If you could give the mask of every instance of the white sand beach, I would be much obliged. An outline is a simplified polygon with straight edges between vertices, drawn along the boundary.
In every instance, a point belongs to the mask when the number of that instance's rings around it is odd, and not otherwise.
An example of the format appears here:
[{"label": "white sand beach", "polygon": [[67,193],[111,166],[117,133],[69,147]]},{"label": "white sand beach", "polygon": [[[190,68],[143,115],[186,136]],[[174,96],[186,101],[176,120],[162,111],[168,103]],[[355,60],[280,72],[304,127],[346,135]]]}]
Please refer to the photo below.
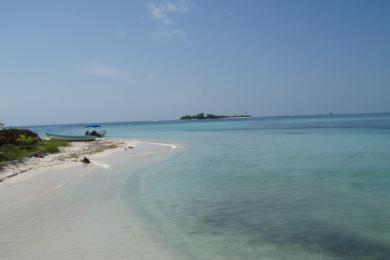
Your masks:
[{"label": "white sand beach", "polygon": [[[77,143],[66,149],[60,154],[48,156],[42,159],[32,159],[21,165],[8,168],[5,174],[19,174],[11,178],[5,179],[0,185],[0,259],[175,259],[147,229],[139,218],[128,209],[125,185],[129,174],[134,174],[137,170],[163,160],[173,154],[177,145],[169,146],[165,144],[123,140],[114,140],[103,143]],[[86,156],[91,159],[92,164],[84,164],[79,161],[81,156]]]},{"label": "white sand beach", "polygon": [[33,157],[21,162],[11,163],[0,169],[0,182],[11,183],[30,177],[35,174],[38,174],[43,171],[36,171],[46,169],[63,168],[79,164],[81,164],[81,160],[84,156],[89,157],[98,154],[102,155],[103,151],[105,154],[122,150],[132,149],[141,143],[140,141],[132,140],[120,140],[116,139],[106,140],[101,140],[90,142],[72,142],[70,146],[66,147],[62,147],[60,153],[47,155],[43,158],[37,158]]}]

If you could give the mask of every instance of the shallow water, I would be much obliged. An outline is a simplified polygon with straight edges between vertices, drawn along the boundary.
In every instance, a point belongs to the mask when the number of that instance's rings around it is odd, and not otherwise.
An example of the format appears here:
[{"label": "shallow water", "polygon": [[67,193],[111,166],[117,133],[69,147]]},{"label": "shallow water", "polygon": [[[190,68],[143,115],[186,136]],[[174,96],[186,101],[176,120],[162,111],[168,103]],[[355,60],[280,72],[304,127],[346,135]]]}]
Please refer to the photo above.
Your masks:
[{"label": "shallow water", "polygon": [[[287,117],[229,120],[180,122],[176,121],[121,123],[104,124],[110,136],[179,143],[186,145],[184,151],[158,164],[138,171],[126,179],[126,191],[123,195],[130,210],[138,215],[148,228],[165,247],[182,254],[191,259],[386,259],[390,258],[390,115],[386,114],[364,115]],[[32,127],[42,134],[46,132],[81,133],[82,125]]]},{"label": "shallow water", "polygon": [[[115,152],[105,156],[99,155],[92,156],[92,165],[75,164],[71,166],[54,169],[30,172],[34,177],[24,176],[22,180],[0,185],[0,259],[180,259],[156,242],[156,238],[144,228],[144,222],[135,215],[128,207],[129,196],[127,184],[128,176],[144,168],[158,163],[174,154],[172,150],[164,146],[141,144],[135,149]],[[94,162],[99,162],[110,167],[100,167]]]}]

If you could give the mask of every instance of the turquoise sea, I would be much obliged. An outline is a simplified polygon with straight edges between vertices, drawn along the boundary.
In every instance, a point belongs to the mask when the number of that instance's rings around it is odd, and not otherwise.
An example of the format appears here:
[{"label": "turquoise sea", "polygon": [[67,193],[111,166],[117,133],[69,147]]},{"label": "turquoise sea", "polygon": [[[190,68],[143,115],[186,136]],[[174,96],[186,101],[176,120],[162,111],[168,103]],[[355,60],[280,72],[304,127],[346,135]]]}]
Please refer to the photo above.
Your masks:
[{"label": "turquoise sea", "polygon": [[[177,121],[102,123],[110,137],[115,137],[184,144],[185,148],[168,159],[128,175],[125,196],[130,209],[143,220],[146,227],[168,248],[187,259],[390,259],[390,114],[364,114],[358,115],[304,116],[204,121]],[[85,131],[83,124],[69,125],[37,126],[29,127],[43,135],[47,132],[70,134],[79,134]]]}]

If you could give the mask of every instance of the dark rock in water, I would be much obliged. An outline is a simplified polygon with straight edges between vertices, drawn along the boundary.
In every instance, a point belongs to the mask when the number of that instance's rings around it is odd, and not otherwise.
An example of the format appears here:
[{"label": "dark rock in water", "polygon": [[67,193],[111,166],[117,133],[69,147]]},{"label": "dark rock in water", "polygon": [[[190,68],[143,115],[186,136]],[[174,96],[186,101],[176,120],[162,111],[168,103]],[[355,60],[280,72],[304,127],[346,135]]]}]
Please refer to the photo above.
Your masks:
[{"label": "dark rock in water", "polygon": [[128,149],[133,149],[135,147],[129,146]]},{"label": "dark rock in water", "polygon": [[89,159],[86,157],[84,157],[81,161],[81,162],[89,164],[90,163],[91,163]]}]

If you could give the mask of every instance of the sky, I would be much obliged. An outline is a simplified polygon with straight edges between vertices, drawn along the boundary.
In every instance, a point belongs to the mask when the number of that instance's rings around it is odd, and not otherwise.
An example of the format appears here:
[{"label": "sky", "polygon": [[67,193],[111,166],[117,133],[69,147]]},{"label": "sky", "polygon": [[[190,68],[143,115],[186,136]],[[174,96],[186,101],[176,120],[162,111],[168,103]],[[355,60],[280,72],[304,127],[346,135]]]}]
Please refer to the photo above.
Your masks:
[{"label": "sky", "polygon": [[168,0],[100,1],[62,0],[34,1],[4,0],[0,2],[0,121],[8,125],[52,124],[63,123],[127,121],[175,119],[183,115],[202,112],[222,114],[246,113],[255,116],[349,113],[390,112],[390,1],[370,0],[262,0],[224,1]]}]

